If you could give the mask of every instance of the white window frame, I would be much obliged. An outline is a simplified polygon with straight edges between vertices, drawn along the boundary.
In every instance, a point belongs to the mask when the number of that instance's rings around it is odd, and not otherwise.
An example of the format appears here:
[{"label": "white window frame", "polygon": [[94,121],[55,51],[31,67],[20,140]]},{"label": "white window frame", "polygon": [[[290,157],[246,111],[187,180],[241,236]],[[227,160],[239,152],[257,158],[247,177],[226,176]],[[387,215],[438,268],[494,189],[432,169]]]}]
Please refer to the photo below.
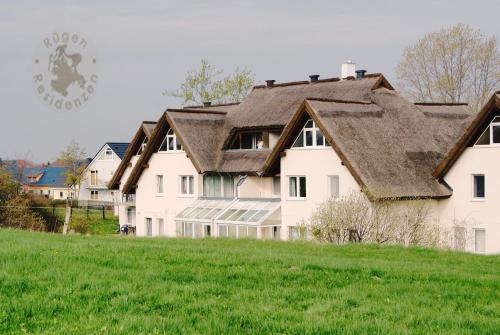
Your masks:
[{"label": "white window frame", "polygon": [[[152,237],[153,235],[153,219],[151,217],[147,217],[143,220],[145,220],[145,236]],[[148,229],[148,224],[151,227],[149,228]]]},{"label": "white window frame", "polygon": [[97,201],[98,199],[99,201],[99,192],[96,190],[91,190],[91,200]]},{"label": "white window frame", "polygon": [[[500,121],[495,121],[495,119],[500,118],[500,116],[496,116],[488,126],[481,134],[476,141],[477,142],[473,145],[479,147],[500,147],[500,143],[494,143],[493,140],[493,127],[500,127]],[[490,137],[490,143],[488,144],[477,144],[477,143],[480,139],[488,130]]]},{"label": "white window frame", "polygon": [[[308,119],[304,125],[304,126],[297,137],[293,143],[291,147],[291,149],[301,149],[318,148],[322,149],[323,148],[330,147],[328,146],[326,138],[317,125],[313,119]],[[306,133],[308,133],[309,132],[313,133],[312,134],[312,145],[307,145],[306,138]],[[320,132],[323,137],[323,144],[318,146],[317,142],[317,132]],[[300,136],[302,136],[303,144],[303,146],[298,147],[294,147],[297,142]],[[310,122],[308,121],[312,121],[312,125],[313,126],[309,127],[306,125]]]},{"label": "white window frame", "polygon": [[[303,200],[307,199],[307,177],[304,175],[291,175],[287,176],[287,195],[289,200]],[[305,179],[306,189],[306,195],[304,196],[300,196],[301,191],[300,186],[300,178],[304,178]],[[296,196],[292,196],[291,193],[290,183],[292,178],[296,178]]]},{"label": "white window frame", "polygon": [[215,198],[221,197],[222,198],[234,198],[237,186],[235,184],[234,179],[230,176],[229,175],[232,185],[233,183],[232,189],[233,195],[232,193],[231,197],[226,197],[224,193],[225,189],[225,180],[226,180],[223,175],[214,175],[208,174],[210,175],[203,175],[202,180],[203,191],[202,193],[204,197],[212,197],[205,194],[207,194],[207,193],[205,189],[205,182],[204,178],[209,176],[212,177],[217,177],[221,179],[220,186],[221,187],[220,192],[220,196],[215,196]]},{"label": "white window frame", "polygon": [[[90,180],[89,182],[90,186],[98,186],[98,170],[90,170]],[[95,175],[95,183],[93,180],[93,175]]]},{"label": "white window frame", "polygon": [[113,158],[113,150],[109,147],[105,149],[104,159],[107,160],[112,160]]},{"label": "white window frame", "polygon": [[[472,183],[471,181],[472,189],[472,201],[478,202],[482,202],[486,200],[486,181],[485,174],[481,173],[475,173],[471,175]],[[479,176],[482,176],[484,181],[484,186],[483,184],[484,190],[484,196],[482,197],[476,197],[475,191],[476,191],[475,178]]]},{"label": "white window frame", "polygon": [[164,175],[155,175],[155,191],[157,196],[163,196],[164,192]]},{"label": "white window frame", "polygon": [[[338,175],[328,175],[327,178],[327,185],[328,189],[327,190],[328,198],[332,199],[336,199],[340,198],[340,176]],[[332,183],[335,178],[337,181],[337,194],[333,194],[332,189]]]},{"label": "white window frame", "polygon": [[142,154],[142,153],[145,149],[148,142],[148,139],[149,138],[145,137],[142,142],[136,154],[137,156],[138,154],[138,156]]},{"label": "white window frame", "polygon": [[[162,153],[177,152],[182,152],[184,151],[182,143],[178,142],[177,136],[176,135],[172,128],[170,128],[167,132],[167,133],[160,145],[158,152]],[[173,144],[173,149],[170,149],[168,144],[171,139]],[[165,143],[166,141],[166,150],[161,150],[161,149]],[[176,149],[178,144],[180,145],[180,149]]]},{"label": "white window frame", "polygon": [[[192,175],[181,175],[179,179],[180,185],[179,192],[180,196],[187,197],[193,197],[195,192],[194,191],[195,186],[194,185],[194,176]],[[185,188],[187,191],[187,193],[182,192]]]},{"label": "white window frame", "polygon": [[[474,233],[474,252],[479,253],[485,253],[486,251],[486,229],[482,228],[475,228],[473,229]],[[483,234],[484,239],[483,244],[484,244],[483,246],[484,250],[478,250],[477,241],[478,243],[477,238],[478,238],[477,234],[480,230]]]}]

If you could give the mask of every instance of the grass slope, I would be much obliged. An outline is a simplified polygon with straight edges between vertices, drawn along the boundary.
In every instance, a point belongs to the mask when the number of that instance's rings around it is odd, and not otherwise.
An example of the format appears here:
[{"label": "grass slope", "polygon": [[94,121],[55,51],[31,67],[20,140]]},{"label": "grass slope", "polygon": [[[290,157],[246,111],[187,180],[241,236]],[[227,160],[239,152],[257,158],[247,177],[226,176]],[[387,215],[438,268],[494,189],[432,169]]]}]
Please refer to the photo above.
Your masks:
[{"label": "grass slope", "polygon": [[271,242],[248,240],[131,239],[114,236],[64,236],[0,229],[0,334],[21,333],[67,334],[191,334],[253,333],[320,334],[344,333],[417,334],[498,334],[500,330],[500,257],[486,257],[429,250],[357,245],[339,247],[306,243]]}]

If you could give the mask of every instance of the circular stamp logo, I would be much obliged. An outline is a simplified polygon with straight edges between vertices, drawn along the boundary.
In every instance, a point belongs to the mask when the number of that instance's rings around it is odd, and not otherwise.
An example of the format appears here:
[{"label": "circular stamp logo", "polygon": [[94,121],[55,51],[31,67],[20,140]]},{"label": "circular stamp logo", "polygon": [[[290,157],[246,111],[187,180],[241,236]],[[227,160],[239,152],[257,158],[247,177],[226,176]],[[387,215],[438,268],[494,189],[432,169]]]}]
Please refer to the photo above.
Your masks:
[{"label": "circular stamp logo", "polygon": [[58,111],[72,111],[83,107],[94,94],[98,80],[97,71],[97,60],[96,55],[88,41],[82,34],[71,32],[62,31],[55,32],[43,38],[42,42],[36,50],[33,61],[34,69],[33,80],[37,94],[46,105]]}]

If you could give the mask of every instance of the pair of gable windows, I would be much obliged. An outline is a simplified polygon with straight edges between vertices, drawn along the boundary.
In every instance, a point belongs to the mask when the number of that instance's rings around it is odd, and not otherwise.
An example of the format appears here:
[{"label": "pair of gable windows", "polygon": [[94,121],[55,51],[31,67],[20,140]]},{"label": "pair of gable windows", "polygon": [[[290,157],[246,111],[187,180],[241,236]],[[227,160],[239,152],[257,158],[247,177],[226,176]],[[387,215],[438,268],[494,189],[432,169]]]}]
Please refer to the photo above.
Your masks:
[{"label": "pair of gable windows", "polygon": [[317,126],[315,122],[311,119],[309,119],[295,141],[292,146],[293,148],[312,147],[324,147],[328,146],[324,136],[321,131]]},{"label": "pair of gable windows", "polygon": [[493,120],[476,142],[476,145],[480,146],[493,145],[500,145],[500,116],[496,116]]}]

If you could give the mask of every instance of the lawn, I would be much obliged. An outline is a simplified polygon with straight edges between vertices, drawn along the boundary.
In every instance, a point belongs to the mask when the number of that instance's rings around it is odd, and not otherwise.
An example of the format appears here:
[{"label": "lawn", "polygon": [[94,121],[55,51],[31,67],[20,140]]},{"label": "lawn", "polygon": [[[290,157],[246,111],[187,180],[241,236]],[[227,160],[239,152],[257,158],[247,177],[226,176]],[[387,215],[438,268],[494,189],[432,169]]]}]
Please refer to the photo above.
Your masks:
[{"label": "lawn", "polygon": [[[104,210],[104,219],[102,209],[93,208],[89,209],[83,208],[73,208],[69,228],[74,231],[84,234],[100,235],[111,234],[116,234],[119,226],[118,217],[115,217],[112,210]],[[61,223],[64,222],[65,211],[65,207],[57,207],[53,210],[49,209],[49,212],[53,213]],[[62,232],[62,223],[59,230],[59,232]]]},{"label": "lawn", "polygon": [[464,254],[422,249],[360,245],[334,246],[303,243],[217,239],[196,240],[180,239],[145,239],[114,236],[65,236],[0,229],[0,334],[34,333],[55,334],[328,334],[336,333],[359,334],[371,333],[386,334],[500,334],[500,257]]}]

